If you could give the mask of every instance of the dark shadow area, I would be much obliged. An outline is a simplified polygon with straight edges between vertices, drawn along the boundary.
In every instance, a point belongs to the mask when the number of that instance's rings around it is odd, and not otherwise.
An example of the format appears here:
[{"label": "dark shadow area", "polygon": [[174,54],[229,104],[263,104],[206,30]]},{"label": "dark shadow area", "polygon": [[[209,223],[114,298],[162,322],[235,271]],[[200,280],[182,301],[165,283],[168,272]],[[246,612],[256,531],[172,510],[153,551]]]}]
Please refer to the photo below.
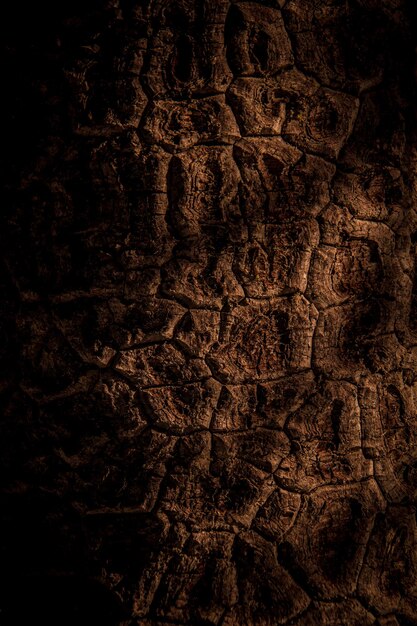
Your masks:
[{"label": "dark shadow area", "polygon": [[85,34],[100,28],[106,16],[106,4],[105,0],[73,1],[66,0],[58,3],[42,2],[5,3],[2,7],[2,14],[0,27],[1,49],[0,62],[3,90],[2,106],[3,110],[2,141],[0,152],[0,184],[13,188],[25,168],[42,155],[47,147],[47,137],[53,134],[63,139],[70,134],[70,96],[63,72],[66,59],[71,55],[72,47],[80,42]]},{"label": "dark shadow area", "polygon": [[115,626],[126,616],[116,595],[107,589],[97,581],[75,576],[63,576],[41,575],[11,579],[2,583],[0,597],[0,623],[4,626],[21,626],[25,624],[37,624],[45,626],[90,626],[94,624],[102,626]]}]

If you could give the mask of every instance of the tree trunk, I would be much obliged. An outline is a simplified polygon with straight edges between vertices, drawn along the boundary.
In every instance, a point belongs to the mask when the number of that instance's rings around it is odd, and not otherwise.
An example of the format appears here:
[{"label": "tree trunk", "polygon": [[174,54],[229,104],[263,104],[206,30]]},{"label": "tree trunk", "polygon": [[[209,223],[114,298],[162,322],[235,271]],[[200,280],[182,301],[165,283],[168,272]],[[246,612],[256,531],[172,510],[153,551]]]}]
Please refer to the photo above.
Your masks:
[{"label": "tree trunk", "polygon": [[417,624],[417,441],[416,396],[417,385],[416,165],[414,17],[406,0],[267,0],[257,2],[217,0],[124,0],[67,2],[51,9],[41,6],[9,8],[4,23],[7,122],[3,163],[6,193],[2,218],[2,408],[2,624],[98,624],[224,626],[411,626]]}]

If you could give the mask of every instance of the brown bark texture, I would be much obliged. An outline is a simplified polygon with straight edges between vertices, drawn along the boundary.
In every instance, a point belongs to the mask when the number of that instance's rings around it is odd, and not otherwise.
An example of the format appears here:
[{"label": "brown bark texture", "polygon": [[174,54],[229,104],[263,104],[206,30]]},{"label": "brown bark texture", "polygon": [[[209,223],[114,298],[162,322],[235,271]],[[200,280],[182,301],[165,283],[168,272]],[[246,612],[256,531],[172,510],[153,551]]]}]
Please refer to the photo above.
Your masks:
[{"label": "brown bark texture", "polygon": [[2,26],[4,103],[2,173],[5,191],[1,219],[1,483],[1,624],[168,626],[417,626],[417,347],[415,53],[413,2],[402,0],[150,0],[64,1],[48,9],[41,2],[7,7]]}]

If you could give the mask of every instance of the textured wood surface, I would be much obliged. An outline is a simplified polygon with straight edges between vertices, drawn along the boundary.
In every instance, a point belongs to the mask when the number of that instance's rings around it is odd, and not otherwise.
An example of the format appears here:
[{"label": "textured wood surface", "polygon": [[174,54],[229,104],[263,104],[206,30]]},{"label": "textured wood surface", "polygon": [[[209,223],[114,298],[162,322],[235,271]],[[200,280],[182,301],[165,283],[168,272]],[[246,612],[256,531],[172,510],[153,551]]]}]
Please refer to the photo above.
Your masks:
[{"label": "textured wood surface", "polygon": [[0,622],[6,624],[165,626],[417,626],[417,449],[416,98],[413,6],[405,0],[268,0],[256,2],[217,0],[95,1],[8,8],[3,25],[5,102],[3,166],[5,195],[2,210],[0,282],[2,286],[0,359],[2,504]]}]

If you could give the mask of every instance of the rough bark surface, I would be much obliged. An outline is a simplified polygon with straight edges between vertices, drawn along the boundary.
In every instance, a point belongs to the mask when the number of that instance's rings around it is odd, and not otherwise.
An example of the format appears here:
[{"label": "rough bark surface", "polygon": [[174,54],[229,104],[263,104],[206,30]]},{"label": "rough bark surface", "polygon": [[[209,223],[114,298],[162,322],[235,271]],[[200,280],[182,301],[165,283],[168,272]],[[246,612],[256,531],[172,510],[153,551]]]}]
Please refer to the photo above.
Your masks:
[{"label": "rough bark surface", "polygon": [[2,285],[1,399],[2,533],[1,623],[21,625],[40,617],[43,624],[177,626],[415,626],[417,622],[417,340],[415,67],[412,6],[401,0],[267,0],[257,2],[217,0],[97,0],[93,2],[63,2],[48,11],[40,6],[9,8],[3,27],[7,116],[3,165],[6,195],[2,210],[0,281]]}]

